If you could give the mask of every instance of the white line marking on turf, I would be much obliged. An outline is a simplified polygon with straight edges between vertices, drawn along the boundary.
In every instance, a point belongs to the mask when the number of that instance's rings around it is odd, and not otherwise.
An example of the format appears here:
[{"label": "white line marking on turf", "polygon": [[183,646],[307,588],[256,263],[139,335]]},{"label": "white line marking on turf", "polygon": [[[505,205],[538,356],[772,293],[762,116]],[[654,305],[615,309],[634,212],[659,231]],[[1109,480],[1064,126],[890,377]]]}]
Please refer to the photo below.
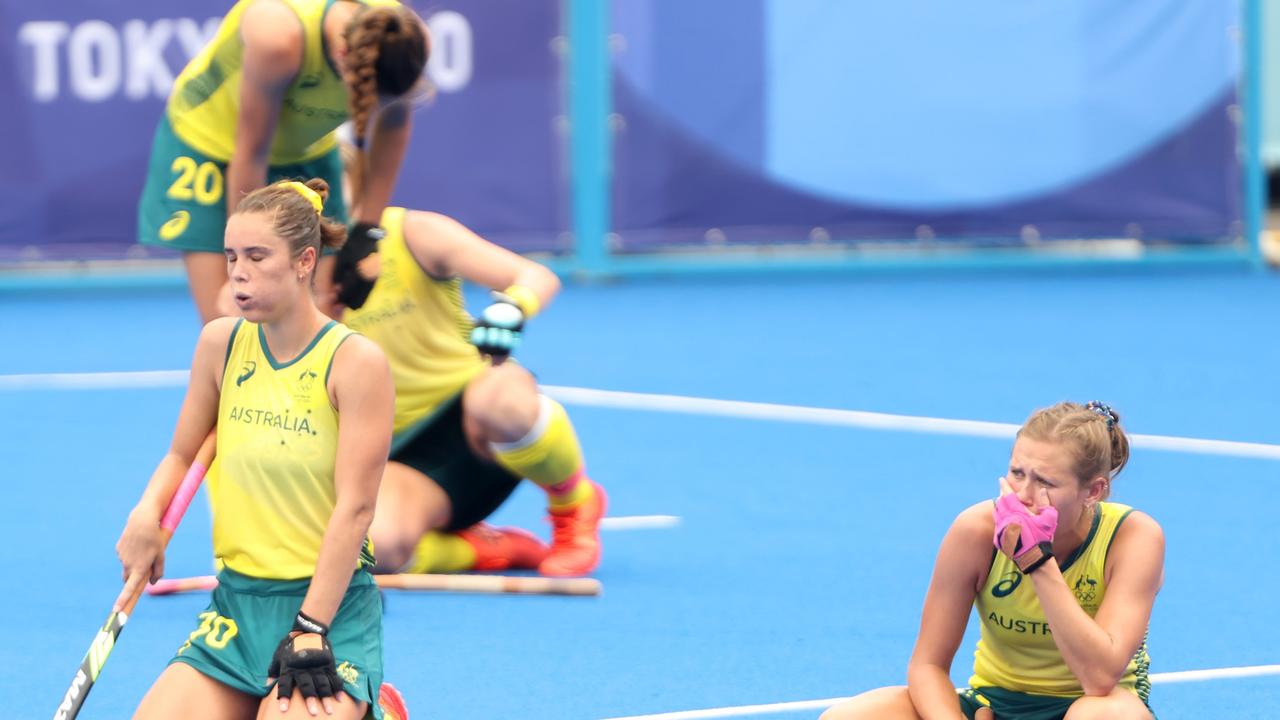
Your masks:
[{"label": "white line marking on turf", "polygon": [[[669,395],[645,394],[570,387],[543,386],[544,391],[566,404],[621,409],[679,413],[863,428],[868,429],[993,438],[1012,439],[1020,426],[1014,424],[807,407],[764,403],[721,400]],[[1130,434],[1131,445],[1135,447],[1178,452],[1280,460],[1280,445],[1151,435]]]},{"label": "white line marking on turf", "polygon": [[[826,699],[703,709],[609,718],[608,720],[702,720],[712,718],[733,718],[789,712],[822,710],[850,698],[839,697]],[[1161,684],[1272,675],[1280,675],[1280,665],[1254,666],[1157,673],[1150,675],[1153,684]]]},{"label": "white line marking on turf", "polygon": [[52,373],[0,375],[0,390],[38,390],[51,389],[64,390],[87,389],[122,389],[168,387],[181,387],[187,384],[189,373],[186,369],[161,371],[107,372],[77,373]]},{"label": "white line marking on turf", "polygon": [[605,530],[626,530],[649,529],[660,529],[674,527],[682,521],[678,516],[666,515],[648,515],[646,516],[608,516],[600,519],[600,529]]},{"label": "white line marking on turf", "polygon": [[[561,401],[573,405],[839,426],[878,430],[1007,439],[1011,439],[1019,426],[1015,424],[797,406],[668,395],[636,393],[561,386],[543,386],[544,390]],[[0,390],[83,389],[112,389],[182,387],[187,381],[188,373],[184,370],[161,371],[0,375]],[[1280,460],[1280,445],[1167,436],[1132,434],[1130,440],[1133,447],[1176,452]]]},{"label": "white line marking on turf", "polygon": [[706,718],[730,718],[810,710],[821,710],[848,699],[847,696],[827,699],[742,706],[696,710],[611,718],[606,720],[700,720]]},{"label": "white line marking on turf", "polygon": [[1156,673],[1151,674],[1151,679],[1154,684],[1162,684],[1188,682],[1195,682],[1207,680],[1276,675],[1280,675],[1280,664],[1250,666]]}]

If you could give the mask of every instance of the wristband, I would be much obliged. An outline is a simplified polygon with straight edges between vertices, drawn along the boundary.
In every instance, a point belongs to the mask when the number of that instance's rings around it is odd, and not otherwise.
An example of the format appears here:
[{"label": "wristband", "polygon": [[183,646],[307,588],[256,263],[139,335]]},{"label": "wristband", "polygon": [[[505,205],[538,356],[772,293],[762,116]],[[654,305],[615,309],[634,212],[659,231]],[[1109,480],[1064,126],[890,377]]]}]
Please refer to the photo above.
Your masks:
[{"label": "wristband", "polygon": [[541,304],[535,292],[526,286],[516,284],[510,286],[501,292],[502,294],[513,300],[527,319],[531,318],[537,314],[541,308]]},{"label": "wristband", "polygon": [[325,637],[329,631],[329,626],[310,617],[301,611],[296,614],[292,630],[304,633],[314,633]]},{"label": "wristband", "polygon": [[1051,543],[1043,542],[1034,547],[1040,552],[1040,557],[1033,561],[1025,567],[1020,569],[1023,574],[1029,575],[1042,566],[1050,559],[1054,557]]}]

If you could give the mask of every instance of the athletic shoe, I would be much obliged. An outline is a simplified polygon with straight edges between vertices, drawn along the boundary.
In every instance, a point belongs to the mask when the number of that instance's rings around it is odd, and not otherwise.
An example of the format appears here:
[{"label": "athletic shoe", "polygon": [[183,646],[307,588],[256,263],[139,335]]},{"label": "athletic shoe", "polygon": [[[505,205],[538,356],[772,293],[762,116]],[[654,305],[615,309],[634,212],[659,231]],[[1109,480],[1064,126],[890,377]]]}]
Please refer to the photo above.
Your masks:
[{"label": "athletic shoe", "polygon": [[593,571],[600,564],[601,546],[599,535],[599,524],[606,511],[607,497],[602,487],[590,480],[594,495],[574,508],[561,511],[549,510],[549,519],[552,525],[552,541],[549,555],[538,567],[540,574],[548,576],[568,577],[585,575]]},{"label": "athletic shoe", "polygon": [[410,720],[406,705],[402,696],[390,683],[382,682],[379,692],[378,703],[384,714],[384,720]]},{"label": "athletic shoe", "polygon": [[475,549],[476,561],[473,570],[480,571],[495,571],[513,569],[536,569],[548,555],[549,549],[546,545],[530,532],[516,528],[495,528],[484,523],[477,524],[459,532],[458,536],[467,541]]}]

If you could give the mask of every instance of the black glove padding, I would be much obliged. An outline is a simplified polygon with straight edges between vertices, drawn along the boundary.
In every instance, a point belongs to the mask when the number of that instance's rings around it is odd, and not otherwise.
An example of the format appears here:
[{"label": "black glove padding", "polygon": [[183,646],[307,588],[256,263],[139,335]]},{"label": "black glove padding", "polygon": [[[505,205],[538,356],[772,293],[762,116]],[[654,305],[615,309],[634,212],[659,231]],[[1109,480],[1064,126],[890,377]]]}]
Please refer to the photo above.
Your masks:
[{"label": "black glove padding", "polygon": [[333,279],[340,287],[337,299],[346,307],[359,308],[365,303],[378,277],[378,241],[385,236],[385,231],[377,225],[360,222],[350,228],[346,242],[337,254]]},{"label": "black glove padding", "polygon": [[296,688],[305,698],[322,697],[332,697],[343,690],[343,682],[336,672],[336,663],[328,637],[312,633],[305,633],[294,636],[286,635],[277,648],[268,670],[269,677],[278,677],[277,698],[290,698]]}]

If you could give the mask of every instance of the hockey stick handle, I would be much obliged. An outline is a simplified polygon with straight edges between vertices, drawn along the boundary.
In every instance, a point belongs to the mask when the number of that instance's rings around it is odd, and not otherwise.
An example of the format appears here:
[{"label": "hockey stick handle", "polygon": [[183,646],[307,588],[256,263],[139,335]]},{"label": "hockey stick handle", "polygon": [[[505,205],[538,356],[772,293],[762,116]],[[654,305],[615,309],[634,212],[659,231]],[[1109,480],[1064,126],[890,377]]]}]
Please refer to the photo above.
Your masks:
[{"label": "hockey stick handle", "polygon": [[[139,585],[121,609],[112,611],[95,636],[81,663],[79,668],[54,715],[54,720],[75,720],[89,693],[101,672],[121,632],[143,591],[143,586]],[[197,489],[202,482],[216,450],[216,432],[210,432],[166,509],[161,521],[162,547],[166,547]]]},{"label": "hockey stick handle", "polygon": [[[213,460],[216,448],[216,430],[210,432],[197,452],[196,456],[170,501],[160,521],[161,533],[161,548],[163,552],[201,484]],[[126,615],[132,613],[145,587],[140,584],[120,608]]]}]

